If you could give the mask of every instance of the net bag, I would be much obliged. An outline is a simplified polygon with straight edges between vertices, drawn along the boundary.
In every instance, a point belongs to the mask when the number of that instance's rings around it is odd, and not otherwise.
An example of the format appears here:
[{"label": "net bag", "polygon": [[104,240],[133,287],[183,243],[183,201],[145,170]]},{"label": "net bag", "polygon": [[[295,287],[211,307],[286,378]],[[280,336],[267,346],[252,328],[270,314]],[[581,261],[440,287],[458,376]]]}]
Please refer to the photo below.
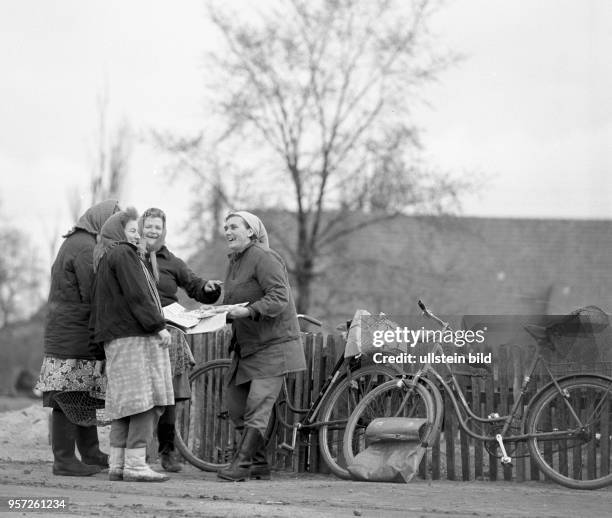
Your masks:
[{"label": "net bag", "polygon": [[605,348],[609,347],[607,338],[609,334],[609,316],[597,306],[587,306],[577,310],[546,326],[546,333],[554,350],[553,357],[557,361],[562,361],[579,364],[601,361],[605,355]]},{"label": "net bag", "polygon": [[585,337],[602,332],[609,326],[609,316],[602,310],[599,307],[590,305],[574,311],[559,321],[548,326],[547,329],[551,336],[580,337]]},{"label": "net bag", "polygon": [[104,409],[105,405],[105,400],[91,397],[88,393],[81,391],[65,391],[55,394],[54,399],[69,420],[73,423],[82,426],[107,426],[111,421],[107,416]]}]

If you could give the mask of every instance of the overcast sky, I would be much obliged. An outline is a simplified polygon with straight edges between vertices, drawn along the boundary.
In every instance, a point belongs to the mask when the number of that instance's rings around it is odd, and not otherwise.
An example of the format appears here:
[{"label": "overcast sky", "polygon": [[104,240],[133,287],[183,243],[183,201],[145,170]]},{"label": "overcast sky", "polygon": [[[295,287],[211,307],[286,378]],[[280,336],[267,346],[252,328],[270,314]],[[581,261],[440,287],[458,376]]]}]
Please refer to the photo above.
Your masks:
[{"label": "overcast sky", "polygon": [[[433,26],[444,44],[466,55],[464,63],[445,73],[427,95],[431,108],[418,113],[430,162],[455,172],[478,171],[490,178],[480,195],[464,199],[464,215],[528,217],[612,218],[612,21],[612,2],[605,0],[450,0]],[[215,47],[200,0],[6,0],[0,3],[0,166],[2,212],[40,242],[71,227],[66,201],[68,190],[78,187],[85,192],[92,161],[96,123],[96,97],[106,89],[110,100],[110,124],[126,119],[137,132],[153,128],[190,132],[202,127],[203,52]],[[186,190],[180,186],[168,186],[160,174],[161,159],[145,144],[136,146],[129,185],[122,202],[142,210],[155,204],[165,209],[170,219],[170,235],[183,224]]]}]

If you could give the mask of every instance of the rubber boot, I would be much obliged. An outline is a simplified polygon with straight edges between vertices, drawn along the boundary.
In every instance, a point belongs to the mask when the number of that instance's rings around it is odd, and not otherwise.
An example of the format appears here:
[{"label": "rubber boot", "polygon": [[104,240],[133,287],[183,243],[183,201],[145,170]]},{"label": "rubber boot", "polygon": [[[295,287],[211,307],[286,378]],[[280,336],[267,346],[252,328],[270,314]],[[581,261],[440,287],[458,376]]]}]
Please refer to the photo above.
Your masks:
[{"label": "rubber boot", "polygon": [[54,455],[53,472],[54,475],[68,476],[90,476],[100,472],[101,468],[95,465],[89,465],[82,462],[75,456],[75,447],[77,432],[77,426],[69,420],[61,410],[55,409],[52,412],[52,434],[51,438],[53,455]]},{"label": "rubber boot", "polygon": [[125,448],[111,447],[110,450],[109,466],[109,470],[108,477],[110,481],[116,481],[123,480],[123,476],[125,459]]},{"label": "rubber boot", "polygon": [[169,477],[165,475],[152,470],[146,462],[146,447],[139,448],[125,448],[125,460],[123,472],[123,481],[149,482],[163,482],[169,480]]},{"label": "rubber boot", "polygon": [[263,438],[259,430],[252,428],[246,428],[239,450],[229,467],[220,469],[217,473],[217,476],[222,479],[232,481],[244,481],[250,478],[250,472],[254,456],[259,449],[263,447]]},{"label": "rubber boot", "polygon": [[109,468],[109,458],[108,454],[102,452],[99,448],[99,442],[97,428],[96,426],[90,426],[86,427],[82,426],[77,426],[76,444],[82,460],[85,464],[96,465],[105,468]]},{"label": "rubber boot", "polygon": [[159,450],[161,464],[163,469],[168,472],[177,472],[181,471],[182,467],[179,461],[181,459],[175,449],[174,442],[175,430],[173,424],[161,423],[157,427],[158,432]]},{"label": "rubber boot", "polygon": [[267,480],[271,480],[271,472],[270,467],[267,461],[265,446],[264,448],[263,446],[257,450],[253,456],[252,461],[250,473],[250,479]]}]

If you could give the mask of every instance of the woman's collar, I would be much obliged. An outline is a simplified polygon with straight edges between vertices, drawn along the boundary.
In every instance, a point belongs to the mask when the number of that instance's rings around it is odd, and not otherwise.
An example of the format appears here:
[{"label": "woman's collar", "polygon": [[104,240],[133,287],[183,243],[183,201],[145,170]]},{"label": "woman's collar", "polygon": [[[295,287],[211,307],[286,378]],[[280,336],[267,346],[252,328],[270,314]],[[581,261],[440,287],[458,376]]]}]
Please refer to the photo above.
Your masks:
[{"label": "woman's collar", "polygon": [[242,251],[236,252],[231,252],[228,256],[228,257],[236,259],[240,258],[248,250],[257,243],[253,242],[255,241],[251,241]]}]

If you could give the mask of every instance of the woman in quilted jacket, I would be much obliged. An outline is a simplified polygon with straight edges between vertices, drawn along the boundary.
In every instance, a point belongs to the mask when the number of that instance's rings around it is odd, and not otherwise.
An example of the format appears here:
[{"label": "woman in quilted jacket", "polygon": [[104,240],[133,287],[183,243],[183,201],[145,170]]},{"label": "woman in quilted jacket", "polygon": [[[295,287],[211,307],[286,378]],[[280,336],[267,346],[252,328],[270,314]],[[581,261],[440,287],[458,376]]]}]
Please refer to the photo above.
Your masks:
[{"label": "woman in quilted jacket", "polygon": [[[91,343],[88,326],[91,308],[91,294],[94,275],[93,268],[93,250],[103,225],[119,208],[117,200],[107,200],[92,206],[79,219],[73,228],[66,234],[52,267],[44,337],[44,357],[37,389],[43,392],[43,406],[52,408],[51,427],[51,442],[54,459],[53,470],[54,475],[75,476],[89,476],[108,466],[108,456],[100,451],[96,426],[80,426],[70,421],[60,406],[61,399],[58,393],[64,391],[83,393],[100,392],[102,388],[96,375],[96,363],[104,358],[104,349]],[[75,454],[75,444],[81,456],[80,461]]]}]

